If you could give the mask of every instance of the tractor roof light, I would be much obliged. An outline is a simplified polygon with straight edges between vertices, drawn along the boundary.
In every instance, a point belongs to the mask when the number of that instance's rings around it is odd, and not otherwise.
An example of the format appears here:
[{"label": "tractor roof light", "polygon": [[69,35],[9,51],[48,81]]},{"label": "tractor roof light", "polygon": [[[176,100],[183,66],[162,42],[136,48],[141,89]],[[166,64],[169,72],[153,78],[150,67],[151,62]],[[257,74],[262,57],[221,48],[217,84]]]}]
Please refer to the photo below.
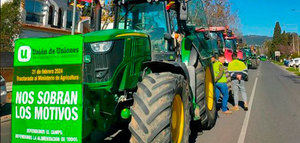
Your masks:
[{"label": "tractor roof light", "polygon": [[225,27],[209,27],[209,30],[212,31],[225,31],[226,30]]}]

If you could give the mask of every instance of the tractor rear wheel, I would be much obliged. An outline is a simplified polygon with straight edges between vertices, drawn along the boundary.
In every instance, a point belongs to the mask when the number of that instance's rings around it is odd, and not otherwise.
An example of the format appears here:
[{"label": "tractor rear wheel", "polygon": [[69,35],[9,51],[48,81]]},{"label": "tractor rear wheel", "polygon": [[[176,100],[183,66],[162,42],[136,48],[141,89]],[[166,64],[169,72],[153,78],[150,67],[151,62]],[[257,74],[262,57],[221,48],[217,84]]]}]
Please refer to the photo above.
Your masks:
[{"label": "tractor rear wheel", "polygon": [[252,64],[251,68],[253,69],[257,69],[258,65],[257,60],[256,59],[252,59],[251,62],[251,66]]},{"label": "tractor rear wheel", "polygon": [[133,95],[134,101],[133,105],[131,108],[131,112],[132,116],[131,121],[129,125],[129,129],[132,134],[130,142],[139,143],[162,142],[167,143],[171,142],[178,143],[187,143],[189,138],[190,130],[189,123],[190,125],[190,113],[191,103],[189,100],[189,87],[187,83],[182,75],[173,74],[168,72],[163,73],[153,73],[146,75],[142,81],[138,84],[138,88],[137,93]]},{"label": "tractor rear wheel", "polygon": [[214,125],[216,121],[217,116],[216,105],[216,101],[214,93],[214,87],[213,74],[211,66],[209,66],[204,70],[203,66],[202,66],[199,61],[198,64],[196,68],[196,102],[198,105],[200,109],[200,114],[202,127],[205,129],[211,129]]}]

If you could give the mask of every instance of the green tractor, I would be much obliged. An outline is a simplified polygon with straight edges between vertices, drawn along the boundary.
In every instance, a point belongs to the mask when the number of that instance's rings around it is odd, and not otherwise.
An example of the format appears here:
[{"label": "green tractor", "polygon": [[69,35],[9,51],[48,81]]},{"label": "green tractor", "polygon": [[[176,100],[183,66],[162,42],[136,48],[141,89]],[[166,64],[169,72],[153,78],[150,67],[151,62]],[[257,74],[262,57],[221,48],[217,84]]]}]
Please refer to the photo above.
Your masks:
[{"label": "green tractor", "polygon": [[[114,8],[114,29],[98,31],[82,35],[48,38],[21,39],[16,42],[15,65],[14,89],[13,96],[13,110],[18,107],[19,90],[36,90],[39,95],[43,93],[45,102],[39,102],[40,96],[32,98],[34,103],[30,106],[42,106],[41,109],[52,105],[47,102],[46,97],[51,95],[51,99],[61,106],[57,111],[64,109],[67,115],[68,107],[65,103],[76,103],[76,110],[70,109],[71,113],[76,113],[72,119],[77,121],[65,120],[58,118],[47,118],[47,120],[38,120],[32,124],[19,118],[13,114],[12,124],[13,142],[28,142],[17,134],[26,134],[25,130],[17,129],[17,124],[24,124],[23,128],[38,128],[51,129],[54,133],[52,138],[37,137],[36,139],[50,139],[62,141],[68,140],[78,142],[93,142],[100,141],[95,139],[98,133],[105,134],[109,131],[128,127],[132,135],[129,142],[188,142],[190,131],[190,121],[200,122],[203,129],[209,129],[213,127],[216,121],[216,104],[214,92],[214,82],[213,71],[210,59],[212,55],[209,38],[209,33],[201,30],[207,26],[202,0],[186,1],[164,1],[128,0],[121,1],[115,0],[113,4]],[[75,99],[67,102],[60,102],[63,88],[66,90],[77,89],[79,94],[72,94]],[[38,70],[47,77],[35,77]],[[56,138],[55,130],[59,133],[61,138]],[[16,62],[16,57],[21,57],[20,63]],[[70,79],[67,86],[63,84]],[[65,96],[70,94],[66,91]],[[65,97],[66,101],[71,99]],[[27,75],[23,78],[19,77]]]},{"label": "green tractor", "polygon": [[266,55],[260,55],[259,59],[261,60],[259,61],[267,61],[268,60]]},{"label": "green tractor", "polygon": [[245,63],[247,64],[249,70],[250,68],[254,69],[257,69],[258,65],[258,60],[256,55],[254,51],[253,53],[253,50],[250,50],[252,49],[247,47],[242,49],[245,59]]},{"label": "green tractor", "polygon": [[115,22],[115,28],[133,29],[150,35],[152,53],[151,54],[152,60],[148,62],[144,63],[145,69],[151,72],[144,76],[142,81],[137,84],[137,91],[133,96],[134,103],[130,108],[132,116],[129,128],[132,134],[131,142],[188,142],[190,130],[190,120],[196,120],[201,121],[203,128],[209,129],[214,126],[216,119],[216,104],[214,94],[213,72],[210,60],[211,56],[209,36],[207,32],[201,32],[201,28],[207,28],[206,19],[201,1],[176,1],[168,3],[165,1],[152,2],[140,1],[126,1],[118,5],[118,18]]}]

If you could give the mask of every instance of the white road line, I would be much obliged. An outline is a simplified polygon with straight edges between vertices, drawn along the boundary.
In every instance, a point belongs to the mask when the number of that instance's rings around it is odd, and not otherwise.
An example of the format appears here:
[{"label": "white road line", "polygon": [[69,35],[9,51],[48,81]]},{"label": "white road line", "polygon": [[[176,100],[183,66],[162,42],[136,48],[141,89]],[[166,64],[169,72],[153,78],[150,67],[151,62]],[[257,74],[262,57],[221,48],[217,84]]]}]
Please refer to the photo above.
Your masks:
[{"label": "white road line", "polygon": [[238,141],[238,143],[244,143],[245,138],[248,125],[251,111],[252,107],[252,105],[255,93],[257,83],[258,77],[256,77],[252,91],[248,107],[249,110],[247,111],[244,119],[242,128]]}]

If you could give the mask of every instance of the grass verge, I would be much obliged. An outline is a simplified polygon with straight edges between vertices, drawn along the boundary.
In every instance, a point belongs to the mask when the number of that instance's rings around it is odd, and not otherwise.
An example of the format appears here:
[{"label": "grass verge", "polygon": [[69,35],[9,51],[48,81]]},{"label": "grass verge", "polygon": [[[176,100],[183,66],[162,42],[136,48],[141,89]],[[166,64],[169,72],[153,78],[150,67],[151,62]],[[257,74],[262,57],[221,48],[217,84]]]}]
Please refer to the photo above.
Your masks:
[{"label": "grass verge", "polygon": [[281,66],[284,66],[284,63],[276,61],[273,60],[272,62]]},{"label": "grass verge", "polygon": [[[299,76],[300,76],[300,73],[298,68],[295,69],[294,67],[288,67],[284,69],[286,69],[287,70]],[[273,60],[272,62],[275,64],[276,64],[280,66],[284,66],[285,67],[285,66],[282,62],[278,62]]]},{"label": "grass verge", "polygon": [[290,67],[285,69],[287,70],[294,73],[299,76],[300,76],[300,73],[298,68],[294,69],[296,68]]}]

